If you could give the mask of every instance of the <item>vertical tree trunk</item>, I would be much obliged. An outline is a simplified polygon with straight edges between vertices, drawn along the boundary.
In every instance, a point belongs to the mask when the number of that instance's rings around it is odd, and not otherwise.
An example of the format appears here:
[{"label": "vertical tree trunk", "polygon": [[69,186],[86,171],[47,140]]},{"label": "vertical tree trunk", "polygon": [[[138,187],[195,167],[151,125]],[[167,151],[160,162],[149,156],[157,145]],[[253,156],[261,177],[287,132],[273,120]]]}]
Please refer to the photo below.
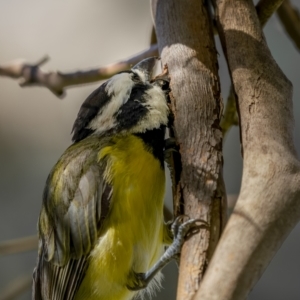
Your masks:
[{"label": "vertical tree trunk", "polygon": [[226,54],[238,102],[244,162],[242,184],[240,194],[232,215],[229,220],[195,299],[204,300],[244,300],[251,289],[257,281],[286,236],[300,219],[300,165],[297,159],[293,143],[292,86],[273,59],[265,41],[264,37],[252,0],[216,0],[218,28],[225,54]]},{"label": "vertical tree trunk", "polygon": [[210,224],[209,228],[201,229],[199,233],[188,240],[183,246],[181,258],[178,291],[178,299],[191,299],[197,290],[201,279],[218,241],[225,221],[226,212],[225,193],[222,176],[222,133],[220,129],[221,102],[218,73],[217,54],[214,43],[211,21],[206,6],[196,0],[187,1],[183,0],[153,0],[152,5],[159,48],[163,64],[167,64],[171,81],[171,94],[172,108],[175,119],[174,124],[176,140],[179,144],[182,164],[182,170],[179,183],[177,187],[177,203],[184,201],[184,209],[183,213],[192,218],[201,218]]}]

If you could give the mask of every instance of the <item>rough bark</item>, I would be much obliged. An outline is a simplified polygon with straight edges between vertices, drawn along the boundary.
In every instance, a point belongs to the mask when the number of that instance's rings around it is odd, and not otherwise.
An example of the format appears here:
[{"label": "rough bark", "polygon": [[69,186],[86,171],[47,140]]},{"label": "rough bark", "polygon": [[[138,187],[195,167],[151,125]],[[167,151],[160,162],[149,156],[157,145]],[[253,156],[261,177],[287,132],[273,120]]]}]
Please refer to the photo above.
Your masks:
[{"label": "rough bark", "polygon": [[244,161],[242,184],[240,194],[232,215],[227,224],[195,299],[208,300],[233,300],[244,299],[257,281],[287,235],[300,219],[300,164],[297,159],[293,142],[292,85],[282,72],[272,57],[264,38],[252,0],[218,0],[217,5],[217,21],[220,35],[227,58],[238,102]]},{"label": "rough bark", "polygon": [[210,228],[202,229],[185,243],[182,250],[179,277],[178,292],[177,299],[191,299],[197,290],[205,270],[218,241],[225,219],[226,210],[225,201],[225,194],[222,176],[222,133],[219,126],[221,111],[221,103],[217,62],[217,53],[215,48],[211,23],[207,9],[202,3],[196,0],[187,1],[183,0],[153,0],[152,5],[159,48],[163,64],[167,64],[170,78],[172,107],[174,115],[174,124],[175,136],[180,148],[182,167],[179,184],[176,189],[177,193],[175,197],[178,204],[184,203],[184,209],[183,213],[192,218],[201,218],[210,224]]}]

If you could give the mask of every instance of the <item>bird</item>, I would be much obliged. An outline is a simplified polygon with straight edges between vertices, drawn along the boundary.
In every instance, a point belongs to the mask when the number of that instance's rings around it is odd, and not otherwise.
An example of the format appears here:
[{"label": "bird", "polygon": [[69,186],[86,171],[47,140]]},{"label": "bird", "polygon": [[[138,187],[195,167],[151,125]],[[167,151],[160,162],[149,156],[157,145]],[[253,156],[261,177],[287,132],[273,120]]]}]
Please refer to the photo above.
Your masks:
[{"label": "bird", "polygon": [[[171,227],[165,223],[163,212],[165,188],[164,153],[165,133],[170,113],[168,102],[169,82],[161,78],[152,79],[153,69],[159,58],[153,57],[143,60],[130,69],[116,74],[97,88],[82,104],[73,127],[73,143],[62,155],[51,171],[46,181],[38,224],[39,243],[37,264],[33,274],[33,300],[77,300],[81,299],[98,300],[129,300],[147,293],[151,296],[161,283],[161,268],[179,253],[186,232],[195,224],[194,219],[184,223],[178,217]],[[170,247],[165,251],[166,245]]]}]

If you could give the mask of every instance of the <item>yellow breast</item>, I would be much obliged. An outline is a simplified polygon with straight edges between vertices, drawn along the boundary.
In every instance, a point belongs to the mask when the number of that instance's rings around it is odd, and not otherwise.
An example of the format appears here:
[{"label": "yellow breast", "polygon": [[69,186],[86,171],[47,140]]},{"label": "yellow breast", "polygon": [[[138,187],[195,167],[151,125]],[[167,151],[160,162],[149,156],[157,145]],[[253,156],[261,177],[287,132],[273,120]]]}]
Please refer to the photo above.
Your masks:
[{"label": "yellow breast", "polygon": [[75,299],[121,300],[130,299],[134,294],[127,289],[125,285],[130,284],[130,273],[133,271],[138,273],[145,272],[158,260],[164,250],[163,239],[163,203],[165,188],[165,174],[158,160],[148,151],[140,138],[131,135],[129,136],[115,137],[112,144],[101,149],[98,160],[107,159],[107,167],[104,175],[112,186],[113,190],[110,212],[106,218],[100,230],[100,238],[90,256],[89,266],[84,279]]}]

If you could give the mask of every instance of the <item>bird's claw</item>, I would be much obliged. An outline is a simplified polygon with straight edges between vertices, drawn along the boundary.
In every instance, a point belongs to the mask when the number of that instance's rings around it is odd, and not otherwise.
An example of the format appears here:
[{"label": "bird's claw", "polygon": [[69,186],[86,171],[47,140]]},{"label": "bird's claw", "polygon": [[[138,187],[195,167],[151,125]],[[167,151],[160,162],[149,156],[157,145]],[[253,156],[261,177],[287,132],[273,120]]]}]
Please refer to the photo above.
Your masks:
[{"label": "bird's claw", "polygon": [[[201,219],[189,219],[189,217],[185,215],[179,215],[174,221],[171,226],[171,231],[174,237],[174,239],[177,239],[182,240],[182,245],[183,243],[185,238],[189,237],[190,233],[192,235],[198,232],[200,228],[204,226],[207,227],[209,226],[207,222]],[[188,221],[184,221],[185,218],[188,218]]]},{"label": "bird's claw", "polygon": [[132,291],[137,291],[143,289],[147,287],[147,281],[145,279],[145,273],[133,273],[132,285],[127,285],[127,288]]}]

